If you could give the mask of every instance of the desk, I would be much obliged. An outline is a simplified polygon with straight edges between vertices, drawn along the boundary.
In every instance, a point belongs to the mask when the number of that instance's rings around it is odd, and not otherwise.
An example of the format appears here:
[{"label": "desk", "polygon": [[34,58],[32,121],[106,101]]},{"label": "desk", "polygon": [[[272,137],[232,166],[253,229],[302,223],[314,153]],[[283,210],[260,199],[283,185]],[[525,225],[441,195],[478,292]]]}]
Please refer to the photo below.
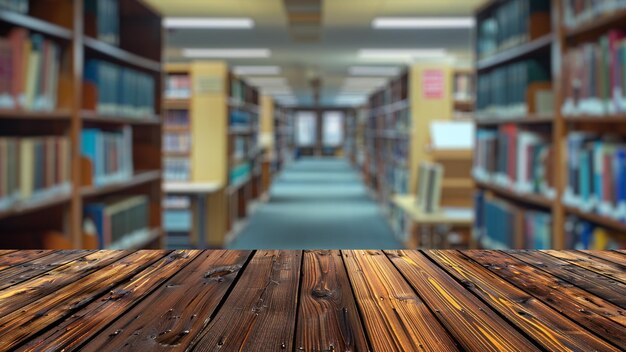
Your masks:
[{"label": "desk", "polygon": [[347,351],[537,351],[542,350],[617,351],[626,345],[626,329],[623,312],[626,307],[626,252],[536,251],[252,251],[196,250],[156,251],[4,251],[0,253],[0,350],[175,351]]},{"label": "desk", "polygon": [[[433,227],[442,226],[448,229],[454,227],[471,228],[474,222],[473,213],[470,209],[451,208],[442,208],[438,213],[425,213],[416,206],[416,197],[411,195],[397,195],[392,198],[392,203],[402,210],[407,216],[419,229],[419,242],[414,238],[410,238],[406,244],[412,248],[418,245],[423,247],[429,245],[435,248],[440,247],[442,241],[438,241],[442,238],[433,236],[434,232]],[[447,237],[443,235],[443,241],[443,245],[447,245]]]},{"label": "desk", "polygon": [[214,182],[199,182],[197,183],[165,183],[163,186],[163,192],[169,195],[173,195],[188,196],[193,198],[195,204],[193,212],[193,223],[196,228],[191,236],[197,239],[197,248],[207,248],[207,209],[207,199],[209,195],[216,193],[225,188],[220,183]]}]

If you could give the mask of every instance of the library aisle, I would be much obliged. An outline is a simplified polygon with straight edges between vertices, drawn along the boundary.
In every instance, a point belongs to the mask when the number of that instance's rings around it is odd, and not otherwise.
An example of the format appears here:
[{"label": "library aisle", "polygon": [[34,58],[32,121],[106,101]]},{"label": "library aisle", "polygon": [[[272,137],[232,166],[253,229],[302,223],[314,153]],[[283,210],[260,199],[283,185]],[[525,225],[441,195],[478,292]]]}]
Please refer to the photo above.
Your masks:
[{"label": "library aisle", "polygon": [[230,245],[231,249],[332,249],[377,248],[392,249],[403,248],[395,239],[392,232],[377,203],[370,198],[360,176],[348,164],[344,159],[322,158],[305,158],[292,163],[275,179],[268,202],[260,204],[249,220],[247,225]]}]

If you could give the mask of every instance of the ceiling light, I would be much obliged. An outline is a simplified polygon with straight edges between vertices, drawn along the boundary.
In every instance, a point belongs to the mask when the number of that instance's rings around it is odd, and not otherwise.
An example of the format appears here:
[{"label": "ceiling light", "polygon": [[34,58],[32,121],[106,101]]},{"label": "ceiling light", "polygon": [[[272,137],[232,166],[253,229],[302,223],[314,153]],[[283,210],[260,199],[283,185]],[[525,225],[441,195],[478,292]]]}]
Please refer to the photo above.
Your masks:
[{"label": "ceiling light", "polygon": [[474,19],[470,17],[380,17],[374,19],[372,22],[372,27],[378,29],[419,29],[424,28],[428,29],[439,28],[470,28],[474,27],[475,23]]},{"label": "ceiling light", "polygon": [[365,59],[409,59],[432,58],[446,57],[446,51],[443,49],[361,49],[358,53],[358,57]]},{"label": "ceiling light", "polygon": [[254,21],[249,18],[212,18],[208,17],[204,18],[194,17],[170,17],[163,20],[163,26],[167,28],[186,28],[209,29],[249,29],[254,27]]},{"label": "ceiling light", "polygon": [[182,56],[189,58],[267,58],[271,56],[271,51],[268,49],[239,49],[237,48],[221,49],[187,48],[182,49]]},{"label": "ceiling light", "polygon": [[357,76],[394,76],[399,75],[400,71],[400,67],[380,66],[354,66],[349,68],[350,75]]},{"label": "ceiling light", "polygon": [[288,85],[287,80],[283,77],[251,77],[246,79],[246,80],[252,84],[265,85]]},{"label": "ceiling light", "polygon": [[281,73],[281,68],[278,66],[235,66],[232,71],[237,75],[277,75]]}]

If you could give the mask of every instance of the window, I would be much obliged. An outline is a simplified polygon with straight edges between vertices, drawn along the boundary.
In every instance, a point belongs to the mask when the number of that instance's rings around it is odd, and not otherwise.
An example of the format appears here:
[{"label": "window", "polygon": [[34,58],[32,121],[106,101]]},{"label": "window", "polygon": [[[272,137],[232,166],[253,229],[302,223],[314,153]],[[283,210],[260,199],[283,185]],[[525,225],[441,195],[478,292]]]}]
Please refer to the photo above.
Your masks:
[{"label": "window", "polygon": [[344,118],[344,113],[339,111],[329,111],[323,113],[323,143],[324,147],[336,147],[340,146],[343,142],[344,134],[343,126]]},{"label": "window", "polygon": [[309,111],[300,111],[296,113],[297,128],[296,133],[296,142],[299,147],[308,147],[315,146],[317,138],[316,113]]}]

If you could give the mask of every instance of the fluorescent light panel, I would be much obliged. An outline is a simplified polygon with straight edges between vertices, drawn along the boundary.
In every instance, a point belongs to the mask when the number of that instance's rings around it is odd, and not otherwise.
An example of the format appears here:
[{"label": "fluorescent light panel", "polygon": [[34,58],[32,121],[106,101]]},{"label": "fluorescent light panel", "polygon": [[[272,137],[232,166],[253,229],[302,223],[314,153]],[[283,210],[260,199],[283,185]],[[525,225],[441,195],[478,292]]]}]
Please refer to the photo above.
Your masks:
[{"label": "fluorescent light panel", "polygon": [[236,66],[232,69],[236,75],[279,75],[281,72],[281,68],[278,66]]},{"label": "fluorescent light panel", "polygon": [[206,29],[250,29],[254,27],[254,21],[249,18],[223,18],[201,17],[168,17],[163,20],[164,27],[169,28],[183,28]]},{"label": "fluorescent light panel", "polygon": [[361,58],[367,59],[376,58],[380,59],[401,58],[409,59],[430,58],[437,58],[446,56],[446,51],[443,49],[360,49],[357,55]]},{"label": "fluorescent light panel", "polygon": [[182,56],[189,58],[267,58],[271,56],[271,52],[269,49],[253,48],[248,49],[238,48],[221,49],[205,48],[186,48],[182,50]]},{"label": "fluorescent light panel", "polygon": [[475,23],[474,19],[470,17],[377,17],[372,22],[372,27],[376,29],[426,29],[449,28],[470,28],[474,27]]},{"label": "fluorescent light panel", "polygon": [[400,68],[391,66],[354,66],[349,68],[349,74],[353,76],[397,76],[400,72]]}]

